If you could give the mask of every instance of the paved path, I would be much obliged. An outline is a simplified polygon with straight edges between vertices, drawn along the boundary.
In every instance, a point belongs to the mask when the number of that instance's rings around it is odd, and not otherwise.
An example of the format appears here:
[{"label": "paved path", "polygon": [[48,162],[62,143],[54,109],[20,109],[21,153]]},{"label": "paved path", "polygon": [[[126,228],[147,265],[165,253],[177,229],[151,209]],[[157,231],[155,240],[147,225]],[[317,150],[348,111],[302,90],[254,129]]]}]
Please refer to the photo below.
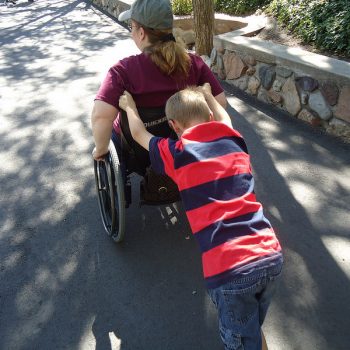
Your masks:
[{"label": "paved path", "polygon": [[[0,109],[0,263],[0,349],[9,350],[49,349],[150,350],[221,350],[217,332],[215,312],[203,288],[198,250],[189,232],[181,207],[137,207],[137,177],[134,181],[135,194],[134,203],[127,213],[127,231],[125,243],[115,246],[103,233],[95,195],[91,156],[92,143],[89,116],[94,95],[108,66],[121,57],[137,51],[125,29],[83,1],[39,0],[33,4],[18,0],[17,6],[7,8],[0,2]],[[257,182],[257,194],[264,203],[284,247],[286,260],[282,282],[265,324],[268,342],[271,350],[348,350],[350,342],[350,215],[350,147],[293,119],[272,111],[243,96],[232,97],[228,88],[230,112],[238,129],[245,135],[251,154]]]}]

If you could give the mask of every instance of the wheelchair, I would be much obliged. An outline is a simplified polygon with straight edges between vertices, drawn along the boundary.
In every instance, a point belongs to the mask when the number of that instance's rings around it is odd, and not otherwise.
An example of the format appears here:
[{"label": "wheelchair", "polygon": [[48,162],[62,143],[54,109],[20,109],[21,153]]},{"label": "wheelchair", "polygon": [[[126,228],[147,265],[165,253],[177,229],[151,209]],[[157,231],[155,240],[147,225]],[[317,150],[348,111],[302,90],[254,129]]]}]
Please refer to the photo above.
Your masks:
[{"label": "wheelchair", "polygon": [[[175,183],[167,175],[159,175],[154,172],[150,165],[149,153],[132,138],[127,117],[125,111],[120,111],[120,134],[113,133],[112,139],[109,144],[109,151],[101,161],[94,160],[94,169],[95,179],[99,208],[104,229],[114,242],[118,243],[122,241],[125,235],[126,211],[131,203],[131,184],[130,177],[134,172],[141,176],[140,189],[140,205],[161,205],[174,203],[180,200],[178,189]],[[169,126],[165,114],[165,110],[163,106],[156,108],[138,108],[138,112],[148,131],[156,136],[177,138],[176,134]]]}]

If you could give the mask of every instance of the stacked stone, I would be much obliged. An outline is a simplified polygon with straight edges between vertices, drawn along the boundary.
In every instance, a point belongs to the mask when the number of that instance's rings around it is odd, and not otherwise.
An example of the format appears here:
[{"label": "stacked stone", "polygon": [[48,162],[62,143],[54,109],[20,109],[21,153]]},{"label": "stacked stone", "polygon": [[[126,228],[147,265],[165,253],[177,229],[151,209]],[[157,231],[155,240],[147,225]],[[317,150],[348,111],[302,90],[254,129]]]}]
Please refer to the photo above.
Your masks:
[{"label": "stacked stone", "polygon": [[266,103],[271,104],[287,112],[293,116],[305,121],[315,126],[323,128],[328,132],[344,138],[346,141],[350,141],[350,86],[338,86],[336,81],[325,80],[319,81],[301,72],[296,72],[287,67],[280,66],[258,61],[255,57],[224,49],[220,50],[214,48],[208,63],[212,70],[222,79]]},{"label": "stacked stone", "polygon": [[125,2],[126,1],[110,0],[92,0],[93,3],[114,17],[117,18],[121,12],[128,10],[130,8],[130,4]]}]

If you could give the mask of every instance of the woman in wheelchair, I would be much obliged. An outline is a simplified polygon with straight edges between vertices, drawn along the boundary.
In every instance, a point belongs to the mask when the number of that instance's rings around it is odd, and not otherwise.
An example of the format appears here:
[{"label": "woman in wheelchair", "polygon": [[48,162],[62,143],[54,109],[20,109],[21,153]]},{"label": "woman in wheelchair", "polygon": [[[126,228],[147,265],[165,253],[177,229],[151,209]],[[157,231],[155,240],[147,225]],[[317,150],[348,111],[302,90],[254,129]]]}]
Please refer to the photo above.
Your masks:
[{"label": "woman in wheelchair", "polygon": [[[173,23],[173,15],[170,0],[137,0],[132,4],[131,9],[120,14],[119,21],[128,21],[132,39],[140,50],[140,54],[124,58],[110,68],[96,95],[91,117],[92,128],[95,145],[93,152],[93,158],[97,161],[106,160],[106,154],[111,154],[111,138],[117,153],[112,157],[116,160],[122,174],[123,194],[118,193],[119,197],[123,197],[123,205],[119,205],[120,212],[130,202],[127,175],[134,172],[144,176],[148,170],[150,162],[148,152],[136,143],[132,138],[129,130],[126,115],[121,114],[118,102],[120,97],[126,89],[134,99],[140,115],[148,130],[156,136],[168,137],[173,134],[165,117],[164,109],[167,99],[176,92],[190,86],[202,85],[207,82],[211,85],[212,93],[220,104],[226,107],[226,100],[225,95],[218,81],[209,68],[199,56],[187,52],[183,44],[176,42],[172,33]],[[108,178],[107,174],[99,176],[97,180],[99,194],[104,193]],[[95,172],[103,167],[103,162],[95,162]],[[115,194],[110,194],[102,202],[113,201]],[[113,212],[118,205],[113,204],[109,211]],[[115,176],[111,172],[110,176],[116,183]],[[108,233],[111,229],[105,226]],[[119,226],[121,216],[119,212]]]}]

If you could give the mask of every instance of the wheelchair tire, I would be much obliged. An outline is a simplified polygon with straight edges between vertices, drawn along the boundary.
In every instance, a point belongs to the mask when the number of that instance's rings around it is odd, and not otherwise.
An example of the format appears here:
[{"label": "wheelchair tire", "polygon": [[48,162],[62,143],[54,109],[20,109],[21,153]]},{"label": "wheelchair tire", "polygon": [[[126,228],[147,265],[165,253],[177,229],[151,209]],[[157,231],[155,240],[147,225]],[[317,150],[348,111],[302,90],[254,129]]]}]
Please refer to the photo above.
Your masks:
[{"label": "wheelchair tire", "polygon": [[118,154],[112,141],[110,141],[109,148],[109,152],[103,161],[94,161],[94,167],[96,187],[100,212],[104,228],[108,235],[117,243],[121,242],[123,240],[125,231],[125,203],[124,182],[121,170]]}]

